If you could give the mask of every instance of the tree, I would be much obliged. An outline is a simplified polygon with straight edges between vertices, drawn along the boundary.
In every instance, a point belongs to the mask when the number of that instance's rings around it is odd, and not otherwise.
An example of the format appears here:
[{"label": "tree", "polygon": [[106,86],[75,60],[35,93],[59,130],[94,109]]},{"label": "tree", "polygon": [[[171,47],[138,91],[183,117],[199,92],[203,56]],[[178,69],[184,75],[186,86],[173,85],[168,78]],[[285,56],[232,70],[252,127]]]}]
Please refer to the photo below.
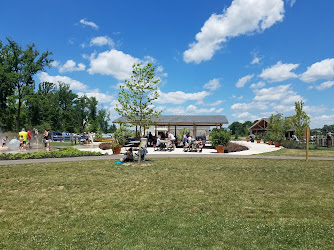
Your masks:
[{"label": "tree", "polygon": [[274,140],[272,141],[280,142],[284,139],[286,131],[287,131],[288,127],[286,120],[287,119],[283,119],[283,115],[282,113],[278,113],[275,115],[272,114],[269,119],[270,120],[269,125],[270,131],[270,135],[273,137],[268,139],[270,139]]},{"label": "tree", "polygon": [[126,117],[129,122],[133,122],[140,127],[140,136],[141,134],[143,127],[145,133],[145,127],[153,124],[160,115],[162,111],[156,111],[153,105],[153,101],[157,99],[159,96],[157,84],[161,81],[155,77],[155,67],[150,62],[144,67],[140,64],[133,64],[133,74],[130,81],[126,80],[119,93],[118,102],[115,109],[119,114]]},{"label": "tree", "polygon": [[14,41],[8,38],[7,37],[8,44],[2,49],[4,54],[6,55],[5,59],[6,63],[2,63],[5,67],[5,77],[7,80],[7,82],[12,88],[15,92],[17,100],[18,100],[17,105],[16,129],[19,130],[20,126],[21,112],[22,102],[27,92],[27,88],[34,88],[34,81],[33,76],[40,71],[43,71],[46,66],[50,66],[50,64],[53,60],[48,57],[53,54],[48,51],[45,52],[40,55],[39,51],[35,48],[35,44],[27,45],[27,48],[24,50]]},{"label": "tree", "polygon": [[[109,132],[108,131],[108,121],[110,120],[110,116],[109,112],[106,111],[108,110],[102,109],[100,110],[98,110],[97,119],[98,126],[100,130],[101,130],[105,133]],[[116,131],[116,128],[115,129]]]},{"label": "tree", "polygon": [[310,122],[310,118],[309,117],[303,109],[303,104],[305,104],[301,101],[299,102],[295,102],[295,110],[296,114],[290,117],[289,120],[289,124],[295,131],[295,133],[298,138],[302,138],[304,135],[304,128],[309,126]]}]

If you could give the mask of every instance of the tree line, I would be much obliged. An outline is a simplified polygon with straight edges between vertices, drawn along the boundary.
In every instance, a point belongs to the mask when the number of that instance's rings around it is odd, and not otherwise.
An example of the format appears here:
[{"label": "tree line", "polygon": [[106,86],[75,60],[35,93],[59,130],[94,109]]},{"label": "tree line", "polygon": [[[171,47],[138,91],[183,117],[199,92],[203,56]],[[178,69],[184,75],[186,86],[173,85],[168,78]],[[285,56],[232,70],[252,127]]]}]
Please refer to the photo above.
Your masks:
[{"label": "tree line", "polygon": [[19,131],[22,127],[29,128],[49,128],[54,130],[79,133],[85,130],[107,132],[112,132],[116,129],[114,125],[108,126],[109,116],[109,112],[104,109],[97,110],[98,102],[95,97],[79,96],[72,92],[69,85],[61,82],[54,83],[48,82],[41,82],[36,89],[34,77],[37,73],[50,67],[52,52],[47,51],[42,53],[39,52],[34,43],[23,48],[13,40],[7,38],[7,45],[0,40],[0,129],[3,131]]}]

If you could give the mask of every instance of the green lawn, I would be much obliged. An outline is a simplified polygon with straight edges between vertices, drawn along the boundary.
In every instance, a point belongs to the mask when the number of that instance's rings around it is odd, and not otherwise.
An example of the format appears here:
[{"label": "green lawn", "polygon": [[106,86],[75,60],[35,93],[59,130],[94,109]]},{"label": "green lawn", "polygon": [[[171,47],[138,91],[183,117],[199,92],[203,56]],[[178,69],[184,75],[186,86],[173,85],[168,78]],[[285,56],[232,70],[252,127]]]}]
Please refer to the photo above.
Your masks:
[{"label": "green lawn", "polygon": [[[284,149],[286,148],[275,151],[266,153],[261,154],[261,155],[280,156],[290,156],[305,157],[306,155],[306,150],[304,149]],[[319,157],[334,158],[334,151],[332,150],[327,150],[319,149],[315,150],[311,149],[313,150],[309,150],[309,157]]]},{"label": "green lawn", "polygon": [[334,194],[333,190],[334,168],[332,161],[271,160],[247,159],[188,158],[186,159],[156,159],[146,162],[142,165],[119,165],[107,160],[68,163],[0,166],[0,249],[99,249],[126,248],[153,249],[236,248],[264,248],[331,249],[334,244]]}]

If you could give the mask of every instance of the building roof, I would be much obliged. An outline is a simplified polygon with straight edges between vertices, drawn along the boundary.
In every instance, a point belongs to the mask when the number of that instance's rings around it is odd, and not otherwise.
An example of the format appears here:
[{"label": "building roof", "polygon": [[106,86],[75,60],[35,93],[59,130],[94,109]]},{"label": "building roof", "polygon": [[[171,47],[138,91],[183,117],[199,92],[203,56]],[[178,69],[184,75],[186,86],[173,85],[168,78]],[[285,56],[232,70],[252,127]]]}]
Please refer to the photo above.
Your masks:
[{"label": "building roof", "polygon": [[[157,119],[156,124],[159,125],[202,125],[213,126],[225,124],[228,124],[228,121],[225,115],[162,115]],[[134,122],[129,121],[128,122],[126,117],[123,116],[113,121],[113,123],[118,123],[123,122],[132,123]]]},{"label": "building roof", "polygon": [[250,130],[251,130],[258,126],[259,127],[260,127],[260,130],[267,130],[267,128],[265,127],[260,126],[260,125],[262,121],[266,121],[265,122],[269,123],[270,119],[268,118],[263,118],[261,119],[252,125],[249,129]]}]

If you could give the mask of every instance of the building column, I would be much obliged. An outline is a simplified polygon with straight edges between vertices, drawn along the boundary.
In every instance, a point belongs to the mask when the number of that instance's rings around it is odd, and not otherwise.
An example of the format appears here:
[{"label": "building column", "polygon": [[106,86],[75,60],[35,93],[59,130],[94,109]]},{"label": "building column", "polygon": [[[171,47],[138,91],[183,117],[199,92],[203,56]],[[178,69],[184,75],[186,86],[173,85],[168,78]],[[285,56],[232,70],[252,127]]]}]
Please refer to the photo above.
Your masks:
[{"label": "building column", "polygon": [[158,136],[157,133],[157,125],[155,125],[155,136],[157,137]]}]

